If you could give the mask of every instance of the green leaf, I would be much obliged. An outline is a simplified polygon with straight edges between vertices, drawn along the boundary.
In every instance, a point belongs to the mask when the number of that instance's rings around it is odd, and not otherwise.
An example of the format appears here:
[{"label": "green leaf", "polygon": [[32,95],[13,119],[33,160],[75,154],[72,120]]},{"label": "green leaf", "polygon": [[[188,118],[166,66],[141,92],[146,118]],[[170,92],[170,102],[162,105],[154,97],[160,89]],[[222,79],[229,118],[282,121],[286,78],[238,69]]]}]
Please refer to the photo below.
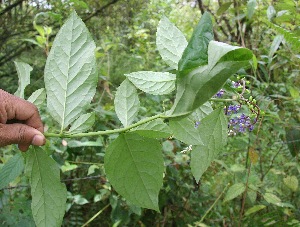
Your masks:
[{"label": "green leaf", "polygon": [[173,74],[166,72],[158,72],[144,71],[140,71],[138,72],[134,72],[129,74],[125,74],[125,75],[136,87],[145,92],[150,94],[157,95],[169,94],[171,92],[175,89],[175,84],[176,76]]},{"label": "green leaf", "polygon": [[26,86],[30,84],[30,72],[31,72],[33,68],[29,65],[26,63],[20,62],[16,62],[16,61],[14,62],[17,70],[17,72],[19,79],[19,85],[17,90],[14,95],[18,96],[19,97],[24,99],[24,91],[26,87]]},{"label": "green leaf", "polygon": [[135,133],[127,133],[125,134],[120,134],[118,138],[110,144],[106,151],[104,162],[105,171],[110,182],[117,192],[134,205],[159,211],[158,202],[158,194],[163,182],[164,162],[163,163],[162,149],[160,144],[157,140],[143,137]]},{"label": "green leaf", "polygon": [[300,153],[300,130],[298,125],[294,125],[296,126],[290,128],[286,128],[286,138],[288,147],[290,152],[294,157],[298,154]]},{"label": "green leaf", "polygon": [[79,133],[88,131],[94,124],[95,120],[95,113],[86,113],[88,114],[81,115],[71,126],[68,132],[71,133]]},{"label": "green leaf", "polygon": [[245,191],[246,187],[243,183],[237,183],[233,185],[228,189],[228,190],[225,196],[224,201],[225,202],[229,201],[237,197]]},{"label": "green leaf", "polygon": [[163,60],[172,68],[177,70],[179,60],[180,60],[184,50],[188,44],[183,34],[176,26],[171,23],[167,17],[163,16],[159,23],[157,28],[156,41],[157,48]]},{"label": "green leaf", "polygon": [[234,2],[225,2],[227,3],[223,3],[219,8],[217,11],[217,15],[220,16],[221,15],[228,10],[228,9],[232,4]]},{"label": "green leaf", "polygon": [[251,19],[252,18],[255,11],[255,6],[256,8],[257,4],[256,0],[248,0],[247,7],[247,15],[248,19]]},{"label": "green leaf", "polygon": [[47,103],[48,111],[53,118],[58,122],[61,128],[61,132],[70,124],[81,115],[86,107],[91,101],[95,93],[97,83],[96,62],[94,51],[96,46],[85,25],[74,11],[62,27],[58,33],[54,41],[48,57],[45,68],[45,84],[47,95]]},{"label": "green leaf", "polygon": [[245,216],[247,216],[254,213],[259,211],[267,207],[264,205],[256,205],[250,208],[245,212]]},{"label": "green leaf", "polygon": [[87,141],[81,142],[83,141],[72,140],[68,141],[68,147],[72,148],[77,147],[93,146],[98,147],[102,147],[103,145],[102,141],[99,139],[96,140],[98,141]]},{"label": "green leaf", "polygon": [[187,117],[185,118],[180,119],[174,118],[176,119],[170,119],[169,125],[174,134],[174,137],[184,143],[190,145],[197,145],[204,144],[202,140],[201,135],[198,129],[196,128],[195,123],[191,118]]},{"label": "green leaf", "polygon": [[70,164],[70,163],[66,161],[60,168],[61,168],[62,172],[67,172],[78,168],[78,165],[74,164]]},{"label": "green leaf", "polygon": [[151,121],[137,127],[132,130],[133,131],[142,136],[148,137],[151,138],[167,138],[171,136],[172,132],[168,125],[164,123],[162,119],[156,119],[152,121]]},{"label": "green leaf", "polygon": [[140,104],[136,88],[135,87],[128,79],[125,79],[117,89],[114,101],[116,114],[123,125],[125,127],[131,124],[135,119],[138,114]]},{"label": "green leaf", "polygon": [[213,31],[213,27],[211,17],[209,13],[205,12],[202,16],[198,24],[193,33],[188,45],[184,51],[182,57],[178,63],[179,75],[183,76],[190,72],[194,69],[202,65],[206,65],[208,61],[208,56],[207,51],[209,42],[214,38]]},{"label": "green leaf", "polygon": [[207,169],[210,165],[212,161],[216,158],[221,149],[226,145],[227,141],[227,120],[225,116],[222,108],[220,108],[215,110],[210,114],[201,120],[200,124],[198,127],[198,131],[201,137],[203,144],[198,145],[193,147],[191,154],[191,170],[197,183],[203,174]]},{"label": "green leaf", "polygon": [[15,155],[6,162],[0,170],[0,189],[2,189],[5,187],[16,178],[21,174],[24,168],[24,159],[21,153],[19,153]]},{"label": "green leaf", "polygon": [[192,114],[195,120],[196,121],[200,121],[205,117],[209,115],[213,110],[212,106],[211,106],[210,102],[206,102],[194,111],[193,114]]},{"label": "green leaf", "polygon": [[202,66],[194,70],[187,75],[183,77],[178,78],[176,98],[172,109],[168,113],[168,115],[178,116],[189,114],[207,101],[220,90],[229,77],[239,69],[245,66],[249,65],[249,61],[252,60],[253,55],[251,51],[245,48],[241,48],[214,41],[210,41],[208,48],[208,65]]},{"label": "green leaf", "polygon": [[271,63],[273,59],[272,58],[275,53],[278,49],[281,43],[284,39],[284,36],[282,35],[277,35],[274,39],[271,45],[270,50],[268,55],[269,61],[268,63],[270,64]]},{"label": "green leaf", "polygon": [[273,21],[271,20],[276,16],[276,12],[275,8],[271,5],[270,5],[267,10],[267,16],[269,21]]},{"label": "green leaf", "polygon": [[42,89],[39,89],[32,93],[30,97],[26,100],[34,104],[38,107],[40,107],[45,101],[46,97],[46,93],[44,88],[40,88]]},{"label": "green leaf", "polygon": [[296,176],[287,176],[287,177],[283,179],[284,184],[290,189],[295,192],[298,190],[298,180]]},{"label": "green leaf", "polygon": [[59,168],[57,164],[53,159],[49,157],[43,149],[39,147],[34,148],[29,150],[28,155],[26,161],[26,166],[27,176],[29,176],[30,185],[31,187],[32,203],[31,205],[33,217],[37,227],[50,227],[61,226],[66,207],[67,191],[65,185],[60,182]]},{"label": "green leaf", "polygon": [[269,203],[276,205],[279,205],[281,203],[281,199],[279,198],[275,195],[271,193],[266,193],[263,195],[265,200]]}]

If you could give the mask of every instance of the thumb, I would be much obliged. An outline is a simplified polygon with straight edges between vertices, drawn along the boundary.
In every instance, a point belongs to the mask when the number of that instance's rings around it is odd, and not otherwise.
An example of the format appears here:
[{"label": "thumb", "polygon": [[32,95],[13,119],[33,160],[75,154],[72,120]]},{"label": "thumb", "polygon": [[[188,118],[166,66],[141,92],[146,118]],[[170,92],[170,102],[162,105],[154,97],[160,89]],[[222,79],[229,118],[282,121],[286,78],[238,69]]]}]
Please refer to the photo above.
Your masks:
[{"label": "thumb", "polygon": [[0,124],[0,146],[4,146],[12,144],[18,144],[21,151],[26,151],[29,147],[32,143],[32,145],[41,146],[45,144],[45,138],[43,134],[39,131],[38,130],[27,125],[23,124],[15,123],[17,124]]}]

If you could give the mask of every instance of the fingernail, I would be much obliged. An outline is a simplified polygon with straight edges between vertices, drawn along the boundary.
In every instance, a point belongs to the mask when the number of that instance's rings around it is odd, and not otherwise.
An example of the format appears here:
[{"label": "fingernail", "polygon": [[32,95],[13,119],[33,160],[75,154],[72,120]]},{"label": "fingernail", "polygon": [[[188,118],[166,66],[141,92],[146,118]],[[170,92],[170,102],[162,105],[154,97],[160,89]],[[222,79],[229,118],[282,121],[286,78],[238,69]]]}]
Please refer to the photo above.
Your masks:
[{"label": "fingernail", "polygon": [[41,135],[36,135],[33,137],[32,144],[32,145],[39,146],[40,146],[44,145],[45,141],[45,137]]}]

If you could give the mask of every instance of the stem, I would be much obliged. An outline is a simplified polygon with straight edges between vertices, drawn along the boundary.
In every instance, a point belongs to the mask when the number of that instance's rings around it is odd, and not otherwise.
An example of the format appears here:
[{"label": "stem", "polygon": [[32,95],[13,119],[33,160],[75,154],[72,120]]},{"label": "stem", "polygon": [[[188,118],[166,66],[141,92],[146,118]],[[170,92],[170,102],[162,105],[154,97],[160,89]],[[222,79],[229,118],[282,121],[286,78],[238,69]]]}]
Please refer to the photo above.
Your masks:
[{"label": "stem", "polygon": [[45,136],[49,138],[50,137],[68,138],[81,137],[95,136],[112,134],[117,133],[121,133],[127,131],[131,129],[139,126],[146,123],[159,118],[168,118],[173,116],[157,115],[156,115],[142,120],[141,120],[138,122],[129,126],[123,128],[111,130],[101,131],[94,132],[80,133],[71,134],[59,133],[60,134],[52,133],[44,133]]},{"label": "stem", "polygon": [[201,217],[200,223],[203,222],[203,221],[208,214],[216,204],[221,197],[227,189],[228,188],[230,184],[228,183],[219,196],[214,202],[211,206],[206,212],[202,218]]},{"label": "stem", "polygon": [[90,219],[84,224],[81,226],[84,227],[86,226],[91,222],[99,215],[111,205],[109,204],[107,205],[103,208]]}]

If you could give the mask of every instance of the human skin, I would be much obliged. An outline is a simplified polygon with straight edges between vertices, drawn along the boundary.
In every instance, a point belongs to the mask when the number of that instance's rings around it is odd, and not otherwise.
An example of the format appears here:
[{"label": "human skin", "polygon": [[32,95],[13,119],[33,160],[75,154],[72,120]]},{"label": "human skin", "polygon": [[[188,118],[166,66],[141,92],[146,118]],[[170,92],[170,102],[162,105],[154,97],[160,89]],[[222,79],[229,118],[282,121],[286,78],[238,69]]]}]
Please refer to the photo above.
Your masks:
[{"label": "human skin", "polygon": [[45,144],[45,138],[43,134],[44,131],[43,126],[37,107],[31,103],[27,101],[10,94],[5,91],[0,89],[0,147],[12,144],[18,144],[19,149],[22,151],[28,150],[29,146],[32,145],[41,146]]}]

